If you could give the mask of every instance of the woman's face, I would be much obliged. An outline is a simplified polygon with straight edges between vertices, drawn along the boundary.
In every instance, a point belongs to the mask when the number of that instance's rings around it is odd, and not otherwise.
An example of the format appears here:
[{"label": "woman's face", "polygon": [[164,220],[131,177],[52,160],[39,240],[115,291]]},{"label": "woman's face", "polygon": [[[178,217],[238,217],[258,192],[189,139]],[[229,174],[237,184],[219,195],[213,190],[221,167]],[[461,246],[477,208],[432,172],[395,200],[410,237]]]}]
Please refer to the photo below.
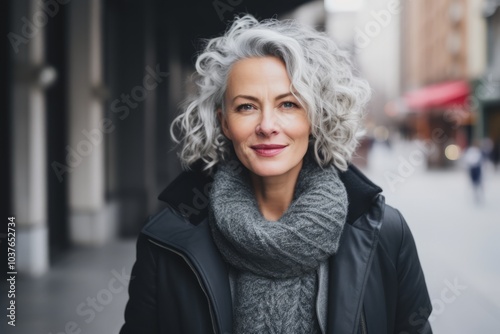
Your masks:
[{"label": "woman's face", "polygon": [[225,99],[226,113],[221,119],[222,129],[226,137],[231,140],[238,158],[251,172],[261,177],[278,176],[300,171],[303,158],[307,150],[310,131],[310,124],[307,117],[306,111],[292,94],[290,90],[291,83],[286,70],[284,62],[275,57],[260,57],[240,60],[234,64],[229,74]]}]

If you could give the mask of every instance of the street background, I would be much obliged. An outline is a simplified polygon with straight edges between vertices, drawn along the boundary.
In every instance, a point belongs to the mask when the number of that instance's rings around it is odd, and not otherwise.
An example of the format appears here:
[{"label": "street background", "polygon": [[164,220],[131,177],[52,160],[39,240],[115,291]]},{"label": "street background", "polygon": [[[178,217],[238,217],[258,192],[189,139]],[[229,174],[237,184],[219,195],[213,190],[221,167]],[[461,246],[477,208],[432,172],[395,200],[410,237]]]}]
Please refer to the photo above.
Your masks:
[{"label": "street background", "polygon": [[183,100],[194,88],[191,76],[202,39],[220,35],[236,14],[249,12],[259,18],[295,19],[326,33],[349,53],[358,75],[369,81],[373,94],[366,108],[365,131],[353,162],[383,189],[386,202],[400,210],[413,232],[434,308],[430,319],[435,333],[500,333],[500,102],[500,0],[427,0],[409,1],[387,0],[187,0],[175,2],[162,0],[9,0],[0,2],[0,35],[4,36],[0,63],[3,87],[0,91],[1,208],[4,230],[0,231],[0,248],[7,264],[7,217],[16,217],[15,275],[16,327],[8,325],[8,275],[12,269],[2,265],[0,289],[1,333],[117,333],[122,324],[130,271],[135,259],[135,242],[145,218],[163,208],[156,196],[182,171],[168,129]]}]

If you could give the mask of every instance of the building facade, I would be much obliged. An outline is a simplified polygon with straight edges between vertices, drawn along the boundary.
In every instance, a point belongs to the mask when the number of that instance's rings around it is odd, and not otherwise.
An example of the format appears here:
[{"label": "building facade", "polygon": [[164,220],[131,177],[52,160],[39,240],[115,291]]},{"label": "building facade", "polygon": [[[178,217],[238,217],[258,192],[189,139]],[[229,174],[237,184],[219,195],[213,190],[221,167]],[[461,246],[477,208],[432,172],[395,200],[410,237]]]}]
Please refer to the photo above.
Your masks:
[{"label": "building facade", "polygon": [[438,1],[424,0],[404,2],[401,25],[401,55],[401,86],[403,106],[400,118],[404,128],[409,130],[413,137],[428,141],[433,148],[428,158],[429,166],[447,166],[458,156],[451,157],[446,155],[447,148],[454,145],[464,149],[478,136],[476,126],[478,115],[477,111],[478,105],[474,99],[473,84],[483,74],[486,63],[486,27],[482,12],[483,0],[446,0]]},{"label": "building facade", "polygon": [[500,144],[500,1],[496,0],[489,0],[484,2],[483,11],[483,15],[487,23],[487,63],[486,70],[483,75],[474,82],[474,96],[478,102],[478,116],[477,133],[480,138],[490,138],[496,145],[497,151]]}]

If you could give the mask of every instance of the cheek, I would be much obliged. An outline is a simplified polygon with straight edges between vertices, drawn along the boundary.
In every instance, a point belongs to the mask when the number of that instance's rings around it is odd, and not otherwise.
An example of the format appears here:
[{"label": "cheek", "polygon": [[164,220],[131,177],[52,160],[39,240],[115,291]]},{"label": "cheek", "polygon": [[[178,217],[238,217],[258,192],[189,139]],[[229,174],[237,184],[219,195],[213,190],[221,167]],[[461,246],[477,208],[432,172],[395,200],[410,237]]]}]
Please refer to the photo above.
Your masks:
[{"label": "cheek", "polygon": [[306,144],[306,146],[309,142],[310,132],[310,128],[308,127],[304,127],[300,132],[300,140]]},{"label": "cheek", "polygon": [[301,130],[302,134],[307,141],[309,141],[309,137],[311,133],[311,125],[306,115],[304,115],[302,122],[302,128]]},{"label": "cheek", "polygon": [[288,135],[297,141],[301,141],[305,140],[308,141],[311,130],[310,124],[306,117],[301,116],[297,116],[292,119],[289,119],[287,125]]},{"label": "cheek", "polygon": [[253,125],[254,123],[251,117],[240,117],[235,116],[229,117],[227,123],[229,132],[232,138],[236,145],[236,142],[242,142],[248,139],[254,132],[255,126]]}]

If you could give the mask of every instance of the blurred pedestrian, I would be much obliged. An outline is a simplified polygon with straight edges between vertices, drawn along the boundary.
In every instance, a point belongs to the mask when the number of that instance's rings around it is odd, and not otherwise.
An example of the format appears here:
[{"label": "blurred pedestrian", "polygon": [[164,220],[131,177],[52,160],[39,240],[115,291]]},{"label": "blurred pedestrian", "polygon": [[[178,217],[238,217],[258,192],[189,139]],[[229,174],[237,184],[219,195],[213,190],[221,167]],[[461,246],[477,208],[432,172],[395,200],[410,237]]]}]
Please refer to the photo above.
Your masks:
[{"label": "blurred pedestrian", "polygon": [[472,185],[475,201],[479,202],[483,199],[482,170],[483,157],[483,153],[477,144],[472,144],[474,145],[469,146],[464,153],[463,159],[468,171],[469,177]]},{"label": "blurred pedestrian", "polygon": [[495,168],[495,170],[497,170],[500,163],[500,138],[498,138],[493,142],[493,146],[491,154],[491,159]]},{"label": "blurred pedestrian", "polygon": [[380,189],[349,163],[356,147],[363,107],[370,95],[367,82],[353,76],[349,53],[341,51],[327,35],[292,21],[265,20],[260,22],[250,15],[237,18],[224,36],[211,39],[197,59],[198,91],[172,125],[174,140],[181,144],[180,159],[187,170],[171,183],[161,196],[170,206],[149,219],[138,239],[136,262],[133,269],[122,334],[273,333],[302,334],[337,333],[432,333],[428,320],[432,308],[412,235],[400,212],[385,203]]}]

